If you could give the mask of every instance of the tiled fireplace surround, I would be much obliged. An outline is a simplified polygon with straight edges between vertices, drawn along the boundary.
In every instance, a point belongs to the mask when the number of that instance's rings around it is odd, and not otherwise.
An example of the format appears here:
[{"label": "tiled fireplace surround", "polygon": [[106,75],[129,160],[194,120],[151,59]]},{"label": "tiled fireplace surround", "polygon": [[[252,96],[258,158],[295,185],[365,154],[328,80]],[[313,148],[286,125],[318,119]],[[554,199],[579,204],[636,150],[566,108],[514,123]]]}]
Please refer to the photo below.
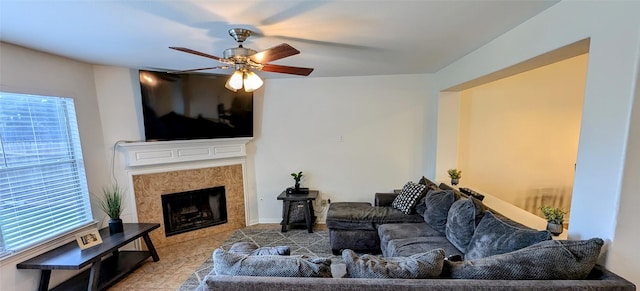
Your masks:
[{"label": "tiled fireplace surround", "polygon": [[[155,246],[159,247],[200,238],[209,237],[217,233],[233,230],[245,227],[247,222],[247,208],[244,179],[246,144],[251,138],[230,139],[127,143],[120,146],[126,157],[126,163],[129,175],[129,189],[133,189],[138,222],[154,222],[162,224],[160,228],[150,233],[151,238]],[[164,227],[161,199],[161,195],[213,187],[224,186],[226,194],[228,222],[223,224],[208,227],[166,237]]]}]

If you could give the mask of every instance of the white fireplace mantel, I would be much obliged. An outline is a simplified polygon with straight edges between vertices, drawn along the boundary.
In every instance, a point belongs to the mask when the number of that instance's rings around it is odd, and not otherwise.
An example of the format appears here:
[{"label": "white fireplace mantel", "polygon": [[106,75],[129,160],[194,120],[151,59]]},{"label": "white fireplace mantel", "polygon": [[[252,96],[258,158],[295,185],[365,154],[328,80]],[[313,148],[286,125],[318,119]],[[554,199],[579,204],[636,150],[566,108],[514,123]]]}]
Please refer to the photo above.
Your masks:
[{"label": "white fireplace mantel", "polygon": [[173,163],[195,161],[200,161],[241,157],[246,157],[246,144],[253,138],[229,138],[227,139],[187,140],[171,141],[141,142],[134,142],[120,143],[119,146],[124,152],[126,157],[126,166],[131,167],[166,164]]}]

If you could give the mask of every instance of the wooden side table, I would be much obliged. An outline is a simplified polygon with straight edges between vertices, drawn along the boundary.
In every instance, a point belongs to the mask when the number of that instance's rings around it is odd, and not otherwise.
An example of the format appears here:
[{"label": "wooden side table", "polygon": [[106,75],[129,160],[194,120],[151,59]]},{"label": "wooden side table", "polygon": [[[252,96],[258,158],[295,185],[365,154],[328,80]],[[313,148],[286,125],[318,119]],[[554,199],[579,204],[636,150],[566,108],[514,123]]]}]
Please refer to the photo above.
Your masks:
[{"label": "wooden side table", "polygon": [[281,223],[282,227],[280,232],[287,232],[290,222],[290,215],[291,205],[294,204],[295,205],[301,203],[304,205],[304,212],[305,222],[307,229],[309,233],[313,233],[312,227],[315,222],[316,218],[315,213],[313,207],[313,202],[317,197],[320,191],[314,190],[310,190],[308,194],[287,194],[285,190],[276,198],[283,201],[283,219]]},{"label": "wooden side table", "polygon": [[[150,257],[156,262],[160,260],[149,236],[149,232],[161,226],[156,223],[125,223],[123,233],[110,234],[108,228],[100,229],[100,235],[104,243],[81,251],[76,241],[71,242],[18,264],[17,269],[41,269],[41,278],[38,290],[47,291],[52,270],[79,270],[86,266],[91,265],[89,269],[62,283],[51,290],[103,290],[112,285],[127,274],[133,271]],[[147,247],[148,251],[119,251],[119,248],[141,237],[143,238]],[[106,259],[102,260],[102,257],[112,254]]]}]

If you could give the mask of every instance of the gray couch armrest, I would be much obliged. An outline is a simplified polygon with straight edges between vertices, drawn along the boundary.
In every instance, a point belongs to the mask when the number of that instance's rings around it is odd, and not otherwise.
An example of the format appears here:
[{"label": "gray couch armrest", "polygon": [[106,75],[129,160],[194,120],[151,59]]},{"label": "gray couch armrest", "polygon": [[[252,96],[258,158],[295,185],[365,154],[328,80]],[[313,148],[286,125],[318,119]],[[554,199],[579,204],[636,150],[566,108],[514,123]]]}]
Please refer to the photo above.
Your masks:
[{"label": "gray couch armrest", "polygon": [[391,205],[398,193],[375,193],[375,198],[374,205],[377,206],[391,206]]}]

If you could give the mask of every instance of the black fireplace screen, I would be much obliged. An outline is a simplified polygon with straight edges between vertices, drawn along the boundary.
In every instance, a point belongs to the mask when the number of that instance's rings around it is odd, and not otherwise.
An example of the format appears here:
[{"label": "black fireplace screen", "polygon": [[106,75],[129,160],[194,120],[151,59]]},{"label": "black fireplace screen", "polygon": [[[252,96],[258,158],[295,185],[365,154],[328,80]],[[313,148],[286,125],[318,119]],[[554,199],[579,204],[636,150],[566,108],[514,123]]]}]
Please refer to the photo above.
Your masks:
[{"label": "black fireplace screen", "polygon": [[166,237],[202,228],[222,224],[227,222],[227,217],[225,191],[224,186],[216,187],[191,191],[177,193],[167,194],[161,196]]}]

